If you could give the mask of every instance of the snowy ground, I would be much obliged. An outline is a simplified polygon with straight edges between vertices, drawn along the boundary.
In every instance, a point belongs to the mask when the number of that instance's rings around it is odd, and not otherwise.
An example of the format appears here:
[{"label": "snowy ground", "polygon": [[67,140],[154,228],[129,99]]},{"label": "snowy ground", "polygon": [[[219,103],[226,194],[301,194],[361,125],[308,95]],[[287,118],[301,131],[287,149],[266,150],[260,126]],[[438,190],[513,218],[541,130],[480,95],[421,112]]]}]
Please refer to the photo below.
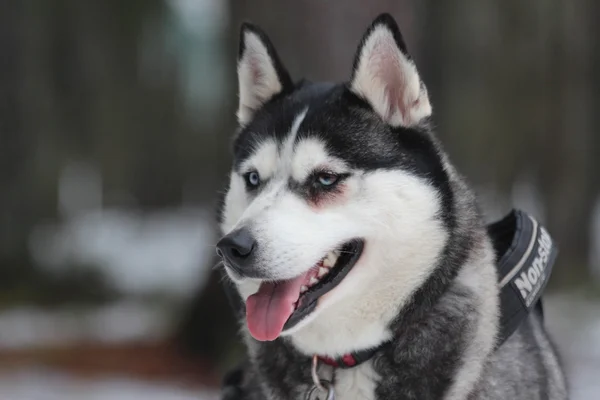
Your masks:
[{"label": "snowy ground", "polygon": [[186,389],[167,385],[115,378],[98,380],[78,380],[62,374],[41,370],[18,372],[0,375],[0,399],[5,400],[209,400],[218,399],[217,393],[211,391]]},{"label": "snowy ground", "polygon": [[600,304],[596,298],[594,302],[570,295],[554,295],[545,299],[545,308],[546,324],[553,338],[560,350],[569,378],[571,400],[593,400],[600,399]]},{"label": "snowy ground", "polygon": [[65,268],[82,265],[98,268],[119,291],[134,295],[164,293],[176,298],[189,298],[198,290],[211,267],[208,262],[214,253],[214,240],[211,222],[213,218],[204,209],[187,207],[143,214],[133,209],[102,209],[71,215],[62,224],[40,224],[30,237],[30,247],[33,258],[39,266],[55,272],[64,272]]}]

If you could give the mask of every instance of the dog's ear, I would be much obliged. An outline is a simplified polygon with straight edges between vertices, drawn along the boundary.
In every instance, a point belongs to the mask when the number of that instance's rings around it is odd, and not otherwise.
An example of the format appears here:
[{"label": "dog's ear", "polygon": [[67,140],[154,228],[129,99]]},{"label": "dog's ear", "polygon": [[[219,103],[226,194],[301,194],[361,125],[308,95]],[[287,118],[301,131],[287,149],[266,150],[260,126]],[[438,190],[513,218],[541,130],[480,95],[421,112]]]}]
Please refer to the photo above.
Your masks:
[{"label": "dog's ear", "polygon": [[431,115],[432,110],[426,89],[408,52],[400,31],[393,17],[388,14],[381,14],[372,24],[363,37],[355,57],[350,87],[353,92],[366,100],[377,113],[391,126],[412,126]]},{"label": "dog's ear", "polygon": [[264,32],[257,27],[249,23],[244,23],[241,27],[237,70],[239,85],[239,104],[237,112],[238,123],[243,127],[250,121],[257,110],[274,96],[293,87],[292,80],[280,60],[272,44]]}]

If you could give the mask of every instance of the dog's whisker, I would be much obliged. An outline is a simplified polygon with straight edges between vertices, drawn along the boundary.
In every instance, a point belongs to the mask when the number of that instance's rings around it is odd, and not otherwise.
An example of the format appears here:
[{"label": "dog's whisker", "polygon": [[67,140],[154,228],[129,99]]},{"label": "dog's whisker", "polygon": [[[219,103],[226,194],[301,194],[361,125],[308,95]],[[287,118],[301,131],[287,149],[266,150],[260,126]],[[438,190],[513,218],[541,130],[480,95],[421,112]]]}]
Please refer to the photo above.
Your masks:
[{"label": "dog's whisker", "polygon": [[223,262],[224,261],[220,261],[214,265],[211,269],[212,271],[213,269],[213,271],[225,266]]},{"label": "dog's whisker", "polygon": [[341,254],[357,254],[357,251],[353,250],[355,251],[341,250],[336,251]]}]

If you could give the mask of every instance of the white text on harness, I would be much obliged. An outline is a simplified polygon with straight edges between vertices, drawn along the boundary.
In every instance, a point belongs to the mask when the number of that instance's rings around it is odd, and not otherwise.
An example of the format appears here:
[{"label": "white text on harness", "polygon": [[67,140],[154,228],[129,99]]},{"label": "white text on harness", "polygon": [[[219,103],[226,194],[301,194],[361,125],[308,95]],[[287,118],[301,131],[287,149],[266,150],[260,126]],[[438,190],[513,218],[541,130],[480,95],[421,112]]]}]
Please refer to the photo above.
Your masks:
[{"label": "white text on harness", "polygon": [[537,254],[531,265],[514,280],[515,285],[519,290],[521,296],[527,307],[529,307],[539,291],[546,278],[545,269],[547,265],[549,256],[551,252],[552,241],[549,235],[545,229],[540,226],[540,234],[537,241],[538,245]]}]

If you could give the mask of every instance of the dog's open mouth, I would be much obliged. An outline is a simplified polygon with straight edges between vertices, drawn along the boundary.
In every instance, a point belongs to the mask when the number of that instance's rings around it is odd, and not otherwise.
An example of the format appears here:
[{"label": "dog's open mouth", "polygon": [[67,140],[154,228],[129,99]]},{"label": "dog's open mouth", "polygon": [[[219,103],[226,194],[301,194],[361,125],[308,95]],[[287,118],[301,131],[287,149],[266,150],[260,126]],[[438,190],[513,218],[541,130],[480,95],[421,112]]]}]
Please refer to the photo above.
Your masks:
[{"label": "dog's open mouth", "polygon": [[255,339],[263,341],[275,340],[283,331],[291,328],[314,310],[320,297],[334,288],[342,281],[361,256],[364,246],[364,239],[354,239],[331,251],[322,259],[305,273],[293,279],[284,281],[263,281],[258,291],[246,300],[246,310],[247,324],[250,332]]}]

